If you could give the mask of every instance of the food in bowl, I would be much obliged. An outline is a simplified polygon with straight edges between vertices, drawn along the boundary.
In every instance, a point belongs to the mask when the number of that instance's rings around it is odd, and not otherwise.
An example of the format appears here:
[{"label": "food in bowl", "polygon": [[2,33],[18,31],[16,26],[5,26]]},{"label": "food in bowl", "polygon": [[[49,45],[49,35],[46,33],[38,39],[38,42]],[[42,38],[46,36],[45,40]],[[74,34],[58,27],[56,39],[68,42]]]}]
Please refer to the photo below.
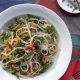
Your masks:
[{"label": "food in bowl", "polygon": [[19,78],[23,76],[35,77],[36,76],[45,72],[50,68],[54,61],[53,62],[53,57],[57,51],[58,42],[57,39],[57,34],[55,30],[53,25],[51,23],[44,19],[40,17],[33,15],[27,14],[27,15],[15,17],[13,20],[13,21],[9,26],[8,25],[6,29],[0,31],[0,53],[1,51],[0,57],[2,64],[3,69],[15,75]]}]

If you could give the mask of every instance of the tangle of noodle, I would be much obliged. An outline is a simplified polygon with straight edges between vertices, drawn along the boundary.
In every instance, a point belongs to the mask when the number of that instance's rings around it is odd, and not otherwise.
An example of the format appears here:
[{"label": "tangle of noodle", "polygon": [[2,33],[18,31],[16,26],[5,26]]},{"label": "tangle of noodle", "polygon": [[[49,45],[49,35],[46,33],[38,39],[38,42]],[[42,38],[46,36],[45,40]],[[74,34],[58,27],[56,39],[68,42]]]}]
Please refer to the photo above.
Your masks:
[{"label": "tangle of noodle", "polygon": [[[54,55],[57,51],[58,42],[57,41],[55,28],[54,30],[53,25],[46,20],[42,18],[40,18],[36,16],[30,15],[26,15],[28,16],[20,16],[16,18],[15,17],[13,24],[16,26],[12,26],[12,25],[6,29],[0,32],[0,45],[1,45],[0,49],[1,53],[0,57],[2,62],[2,66],[5,70],[10,72],[11,73],[15,75],[16,75],[19,79],[21,75],[32,77],[36,76],[48,70],[51,65],[52,65],[53,61],[53,57]],[[18,26],[15,30],[14,27],[15,27]]]}]

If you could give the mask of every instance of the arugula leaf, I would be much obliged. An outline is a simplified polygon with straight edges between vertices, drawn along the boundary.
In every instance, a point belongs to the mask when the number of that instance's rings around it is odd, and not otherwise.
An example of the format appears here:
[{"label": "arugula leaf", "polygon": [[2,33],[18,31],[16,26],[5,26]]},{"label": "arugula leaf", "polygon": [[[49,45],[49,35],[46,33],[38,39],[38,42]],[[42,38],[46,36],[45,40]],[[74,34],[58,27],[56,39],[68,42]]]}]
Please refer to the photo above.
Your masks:
[{"label": "arugula leaf", "polygon": [[27,15],[28,19],[32,18],[37,19],[41,19],[39,17],[34,15],[28,14]]},{"label": "arugula leaf", "polygon": [[20,41],[19,41],[17,45],[15,46],[18,47],[24,47],[26,45]]},{"label": "arugula leaf", "polygon": [[41,73],[42,73],[48,70],[49,67],[50,69],[50,66],[54,63],[51,61],[49,62],[48,62],[41,67],[43,67],[41,71]]},{"label": "arugula leaf", "polygon": [[17,72],[15,73],[16,77],[20,78],[21,76],[20,70],[19,72]]},{"label": "arugula leaf", "polygon": [[34,47],[39,48],[41,44],[41,41],[37,39],[35,39],[34,44],[33,42]]},{"label": "arugula leaf", "polygon": [[52,33],[54,30],[53,25],[49,24],[45,24],[41,27],[44,28],[48,33]]}]

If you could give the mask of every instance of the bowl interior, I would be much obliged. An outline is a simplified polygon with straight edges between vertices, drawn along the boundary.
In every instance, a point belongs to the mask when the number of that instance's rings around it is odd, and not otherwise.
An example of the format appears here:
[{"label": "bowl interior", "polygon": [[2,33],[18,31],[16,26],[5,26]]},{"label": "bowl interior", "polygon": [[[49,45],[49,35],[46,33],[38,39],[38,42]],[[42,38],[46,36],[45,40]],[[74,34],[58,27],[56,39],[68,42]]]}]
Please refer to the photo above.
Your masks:
[{"label": "bowl interior", "polygon": [[[51,71],[53,69],[54,69],[57,63],[58,58],[60,53],[60,47],[59,43],[60,43],[59,39],[59,35],[56,29],[55,28],[55,26],[52,22],[51,25],[52,23],[54,28],[57,36],[58,47],[57,45],[58,48],[56,49],[58,49],[56,53],[53,57],[53,65],[45,72],[39,75],[37,76],[39,76]],[[10,20],[5,23],[1,28],[1,30],[4,30],[13,23],[15,17],[16,17],[18,16],[16,16]],[[34,16],[42,17],[42,18],[44,17],[36,15]],[[24,77],[22,78],[27,78],[27,79],[31,77]],[[20,16],[25,16],[23,15],[17,15]],[[43,18],[46,20],[48,19]],[[31,15],[33,15],[32,13]],[[30,14],[30,13],[29,12],[29,14]],[[26,15],[27,15],[27,14],[26,13]],[[49,21],[48,20],[48,22],[49,22]]]}]

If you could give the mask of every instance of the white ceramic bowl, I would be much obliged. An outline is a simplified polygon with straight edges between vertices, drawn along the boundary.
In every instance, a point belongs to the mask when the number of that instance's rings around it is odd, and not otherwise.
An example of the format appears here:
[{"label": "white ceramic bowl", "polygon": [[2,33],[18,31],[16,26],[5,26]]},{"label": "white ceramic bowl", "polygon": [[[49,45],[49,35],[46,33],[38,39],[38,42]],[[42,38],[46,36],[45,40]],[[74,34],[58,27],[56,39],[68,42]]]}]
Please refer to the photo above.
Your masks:
[{"label": "white ceramic bowl", "polygon": [[[25,77],[27,78],[23,78],[20,80],[58,80],[65,72],[68,67],[69,63],[71,59],[72,47],[72,43],[70,34],[64,22],[56,13],[45,7],[40,5],[34,4],[19,4],[21,5],[16,5],[11,7],[4,11],[0,13],[0,29],[11,19],[15,17],[20,15],[31,14],[35,15],[40,16],[46,19],[53,24],[59,36],[59,49],[60,49],[57,53],[55,57],[54,63],[52,67],[46,72],[45,73],[33,78],[29,78]],[[16,77],[7,72],[3,70],[1,66],[0,67],[0,80],[18,80]]]}]

